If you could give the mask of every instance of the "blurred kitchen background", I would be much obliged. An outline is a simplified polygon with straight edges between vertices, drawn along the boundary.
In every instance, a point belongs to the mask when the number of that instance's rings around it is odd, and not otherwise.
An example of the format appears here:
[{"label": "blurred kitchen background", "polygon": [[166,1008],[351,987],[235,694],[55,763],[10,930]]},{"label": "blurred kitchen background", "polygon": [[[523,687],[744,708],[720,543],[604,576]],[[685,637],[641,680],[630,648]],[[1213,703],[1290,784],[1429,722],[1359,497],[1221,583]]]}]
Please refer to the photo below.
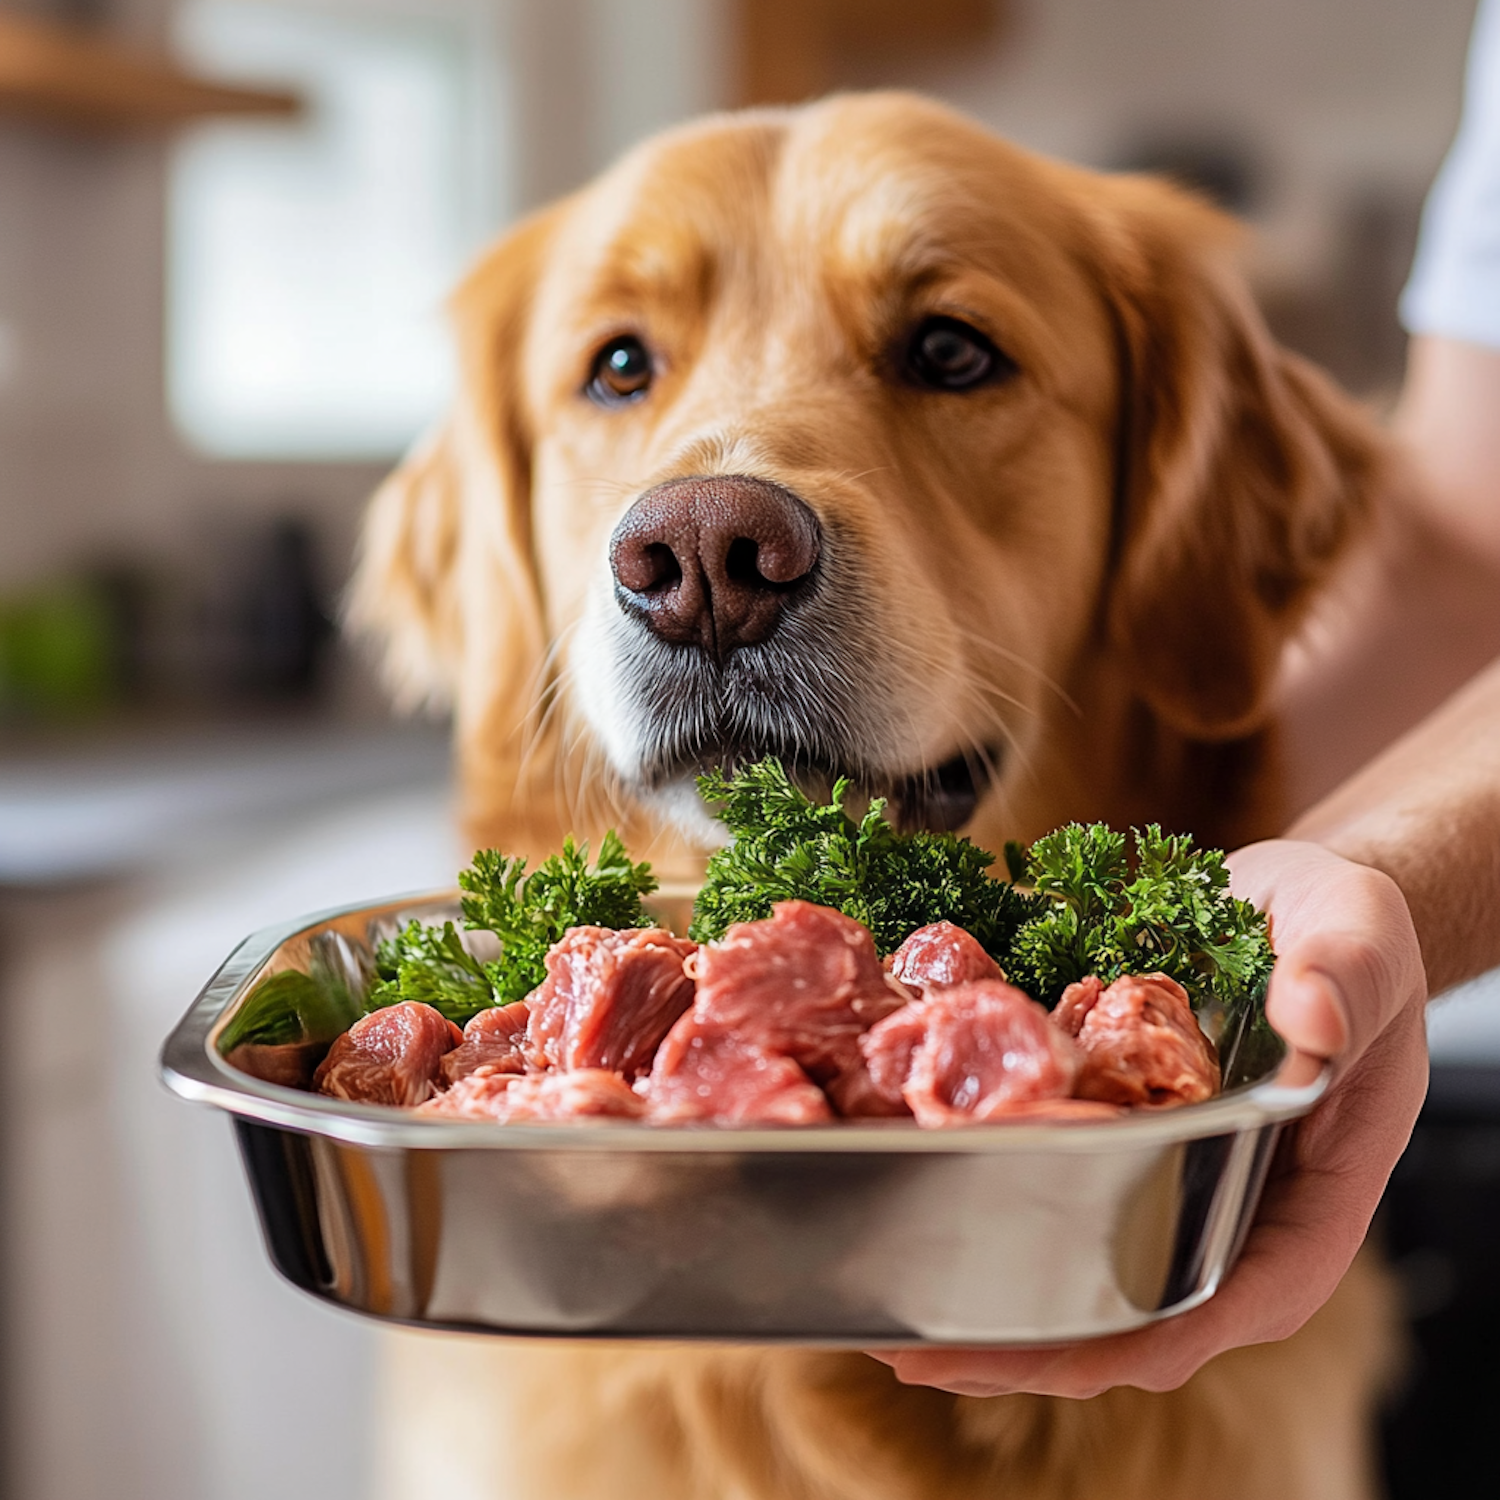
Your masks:
[{"label": "blurred kitchen background", "polygon": [[[1399,383],[1404,345],[1394,314],[1424,194],[1456,125],[1471,0],[621,0],[0,0],[0,988],[3,1092],[3,1466],[5,1493],[26,1500],[352,1500],[378,1492],[368,1418],[377,1343],[367,1328],[278,1286],[263,1262],[225,1123],[169,1100],[153,1080],[156,1046],[217,962],[249,929],[334,903],[452,882],[443,724],[395,721],[334,622],[362,503],[391,462],[442,406],[451,378],[440,301],[471,254],[517,214],[584,179],[635,139],[678,118],[735,103],[804,98],[833,88],[904,84],[950,100],[1023,143],[1098,166],[1158,169],[1193,183],[1252,221],[1255,286],[1278,333],[1378,403]],[[1385,1439],[1392,1495],[1493,1493],[1498,1463],[1481,1443],[1500,1379],[1488,1354],[1500,1325],[1490,1265],[1500,1248],[1500,1024],[1475,995],[1437,1014],[1440,1072],[1428,1118],[1388,1205],[1385,1228],[1411,1303],[1417,1342]]]}]

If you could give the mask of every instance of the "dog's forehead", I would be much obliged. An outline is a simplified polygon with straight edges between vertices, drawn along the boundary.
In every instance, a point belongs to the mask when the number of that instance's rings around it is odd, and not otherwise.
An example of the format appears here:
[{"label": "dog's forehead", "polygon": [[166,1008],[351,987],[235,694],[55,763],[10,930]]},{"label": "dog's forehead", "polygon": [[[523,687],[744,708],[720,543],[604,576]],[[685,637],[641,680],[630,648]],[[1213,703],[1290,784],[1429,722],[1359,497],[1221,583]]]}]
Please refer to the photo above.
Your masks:
[{"label": "dog's forehead", "polygon": [[780,153],[782,130],[774,114],[703,123],[669,132],[638,147],[576,197],[557,247],[556,261],[565,263],[564,274],[574,287],[586,279],[603,298],[615,295],[627,300],[661,291],[679,294],[743,248],[764,222],[771,178]]},{"label": "dog's forehead", "polygon": [[1076,237],[1073,189],[1069,176],[941,107],[901,95],[839,98],[803,114],[788,133],[776,180],[776,221],[786,238],[827,246],[846,269],[876,271],[928,262],[962,261],[1002,271],[1038,252],[1053,255]]},{"label": "dog's forehead", "polygon": [[902,96],[855,96],[797,110],[756,112],[704,122],[658,138],[633,152],[582,195],[574,208],[567,257],[605,300],[632,301],[661,294],[682,297],[740,270],[753,272],[775,257],[871,281],[919,277],[926,271],[968,265],[1037,286],[1057,273],[1059,249],[1077,238],[1074,187],[1069,174],[1026,154],[946,110]]}]

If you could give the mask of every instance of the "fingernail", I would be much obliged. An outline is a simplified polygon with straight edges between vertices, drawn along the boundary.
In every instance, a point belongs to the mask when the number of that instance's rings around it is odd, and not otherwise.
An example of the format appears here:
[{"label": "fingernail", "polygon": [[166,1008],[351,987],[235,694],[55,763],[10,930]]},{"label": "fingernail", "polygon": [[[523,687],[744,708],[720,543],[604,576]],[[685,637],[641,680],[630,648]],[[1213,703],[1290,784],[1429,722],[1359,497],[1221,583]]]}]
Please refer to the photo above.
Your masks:
[{"label": "fingernail", "polygon": [[1304,1088],[1312,1084],[1328,1064],[1322,1059],[1298,1050],[1291,1050],[1276,1073],[1277,1083],[1283,1087],[1297,1089]]},{"label": "fingernail", "polygon": [[1318,1028],[1328,1033],[1320,1040],[1326,1049],[1325,1055],[1331,1057],[1339,1056],[1349,1047],[1352,1033],[1351,1012],[1342,988],[1336,979],[1325,971],[1316,968],[1308,973],[1316,978],[1331,1004],[1332,1012],[1332,1025]]}]

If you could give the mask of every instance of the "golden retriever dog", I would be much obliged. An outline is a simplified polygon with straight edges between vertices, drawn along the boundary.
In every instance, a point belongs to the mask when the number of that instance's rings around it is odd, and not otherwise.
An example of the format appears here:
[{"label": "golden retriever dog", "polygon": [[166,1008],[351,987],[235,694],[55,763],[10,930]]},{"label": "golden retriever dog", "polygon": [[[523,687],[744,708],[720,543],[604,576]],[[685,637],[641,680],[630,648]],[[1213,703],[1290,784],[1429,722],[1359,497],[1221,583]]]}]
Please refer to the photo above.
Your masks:
[{"label": "golden retriever dog", "polygon": [[[815,784],[845,773],[907,825],[962,829],[990,849],[1074,818],[1159,822],[1227,846],[1276,832],[1283,820],[1269,698],[1284,649],[1379,505],[1390,463],[1372,424],[1322,376],[1272,342],[1232,264],[1235,226],[1191,196],[1158,181],[1089,173],[1019,151],[943,108],[905,95],[868,95],[710,119],[648,141],[592,185],[524,222],[485,257],[455,297],[463,389],[455,410],[375,497],[350,606],[355,624],[380,636],[399,692],[452,703],[466,830],[473,841],[535,856],[614,824],[666,874],[692,877],[713,837],[691,779],[704,766],[775,751]],[[983,1400],[900,1386],[887,1368],[858,1353],[510,1342],[392,1335],[384,1468],[390,1496],[562,1500],[953,1500],[983,1496],[1128,1500],[1353,1500],[1370,1492],[1365,1431],[1386,1358],[1390,1320],[1378,1277],[1357,1267],[1328,1307],[1288,1342],[1227,1354],[1168,1395],[1121,1388],[1082,1402],[1020,1395]]]}]

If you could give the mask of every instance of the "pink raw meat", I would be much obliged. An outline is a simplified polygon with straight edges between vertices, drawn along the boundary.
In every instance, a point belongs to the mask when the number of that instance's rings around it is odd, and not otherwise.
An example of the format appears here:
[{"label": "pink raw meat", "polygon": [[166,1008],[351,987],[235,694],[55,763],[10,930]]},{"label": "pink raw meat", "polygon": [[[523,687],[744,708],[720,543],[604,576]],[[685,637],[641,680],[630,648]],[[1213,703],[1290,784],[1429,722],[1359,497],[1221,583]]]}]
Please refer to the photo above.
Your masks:
[{"label": "pink raw meat", "polygon": [[907,985],[919,988],[932,988],[985,979],[1003,980],[1005,976],[999,965],[968,931],[948,921],[941,921],[918,929],[909,935],[886,963],[894,977]]},{"label": "pink raw meat", "polygon": [[910,1001],[910,993],[884,973],[867,928],[832,909],[801,901],[777,902],[770,919],[731,926],[722,941],[701,948],[697,958],[698,989],[692,1013],[698,1034],[709,1039],[726,1032],[746,1051],[790,1059],[827,1092],[840,1114],[892,1112],[872,1088],[859,1047],[859,1038],[871,1025]]},{"label": "pink raw meat", "polygon": [[462,1119],[498,1121],[506,1118],[506,1096],[510,1087],[521,1080],[522,1075],[515,1072],[502,1072],[489,1068],[483,1068],[457,1079],[445,1092],[439,1093],[421,1105],[417,1113],[429,1116]]},{"label": "pink raw meat", "polygon": [[442,1058],[442,1074],[450,1084],[479,1071],[518,1075],[526,1070],[523,1048],[530,1009],[524,1000],[480,1011],[465,1025],[462,1044]]},{"label": "pink raw meat", "polygon": [[693,980],[684,970],[684,960],[696,951],[696,944],[657,928],[617,931],[592,927],[571,928],[546,956],[547,978],[527,999],[530,1009],[525,1058],[533,1068],[605,1069],[633,1076],[650,1068],[653,1055],[666,1032],[693,1001]]},{"label": "pink raw meat", "polygon": [[903,1091],[912,1066],[914,1054],[925,1038],[927,1030],[926,1008],[923,1003],[913,1003],[893,1013],[861,1038],[861,1047],[873,1091],[888,1107],[889,1113],[909,1113]]},{"label": "pink raw meat", "polygon": [[[898,1014],[874,1028],[863,1044],[874,1077],[888,1086],[907,1058],[907,1073],[900,1092],[921,1126],[932,1127],[1000,1119],[1015,1106],[1042,1100],[1059,1100],[1068,1097],[1079,1065],[1076,1050],[1050,1021],[1044,1008],[1004,981],[986,980],[936,990],[911,1008],[915,1014]],[[923,1032],[914,1042],[914,1028],[919,1020]]]},{"label": "pink raw meat", "polygon": [[317,1091],[350,1101],[403,1106],[419,1105],[433,1094],[443,1057],[463,1040],[461,1031],[432,1007],[412,1001],[373,1011],[336,1039],[314,1075],[313,1087]]},{"label": "pink raw meat", "polygon": [[1107,987],[1093,975],[1067,987],[1051,1018],[1056,1027],[1074,1039],[1083,1055],[1076,1091],[1079,1097],[1128,1106],[1145,1105],[1166,1106],[1203,1101],[1220,1091],[1219,1068],[1215,1048],[1199,1027],[1185,990],[1168,976],[1160,974],[1121,977]]},{"label": "pink raw meat", "polygon": [[552,1122],[601,1117],[637,1119],[646,1113],[646,1104],[619,1074],[600,1069],[580,1069],[554,1073],[522,1075],[492,1073],[470,1075],[424,1106],[421,1113],[445,1118],[480,1119],[498,1123]]},{"label": "pink raw meat", "polygon": [[727,1030],[711,1025],[706,1029],[691,1012],[680,1019],[659,1049],[648,1093],[652,1121],[676,1123],[710,1119],[720,1123],[808,1124],[828,1122],[834,1117],[824,1094],[791,1058],[737,1041]]}]

